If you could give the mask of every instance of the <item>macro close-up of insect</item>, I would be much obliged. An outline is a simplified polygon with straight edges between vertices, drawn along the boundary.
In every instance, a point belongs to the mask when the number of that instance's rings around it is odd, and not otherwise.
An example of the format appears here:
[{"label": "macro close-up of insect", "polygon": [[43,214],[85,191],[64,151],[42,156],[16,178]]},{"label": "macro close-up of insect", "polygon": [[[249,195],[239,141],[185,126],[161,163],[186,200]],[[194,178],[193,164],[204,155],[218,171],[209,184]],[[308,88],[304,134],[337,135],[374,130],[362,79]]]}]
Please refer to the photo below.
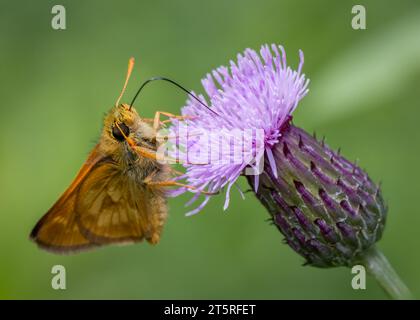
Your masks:
[{"label": "macro close-up of insect", "polygon": [[189,187],[170,179],[174,171],[166,164],[158,161],[157,150],[159,146],[159,141],[156,136],[161,124],[160,115],[165,115],[170,118],[183,119],[183,116],[177,116],[164,112],[157,112],[154,119],[141,118],[133,106],[134,101],[130,104],[120,104],[134,65],[134,58],[130,58],[125,84],[114,106],[106,116],[100,140],[91,152],[74,180],[69,187],[54,205],[40,220],[31,232],[30,238],[47,251],[66,254],[114,243],[120,244],[137,242],[145,239],[152,244],[158,243],[168,213],[165,190],[166,187],[174,186]]},{"label": "macro close-up of insect", "polygon": [[280,300],[407,300],[420,298],[420,254],[417,249],[420,218],[416,204],[420,176],[418,140],[420,65],[420,4],[419,0],[342,2],[326,0],[137,1],[63,0],[58,3],[48,1],[0,0],[1,63],[0,190],[0,300],[137,300],[133,306],[154,318],[180,315],[184,319],[208,316],[260,316],[264,310],[274,315],[283,307]]}]

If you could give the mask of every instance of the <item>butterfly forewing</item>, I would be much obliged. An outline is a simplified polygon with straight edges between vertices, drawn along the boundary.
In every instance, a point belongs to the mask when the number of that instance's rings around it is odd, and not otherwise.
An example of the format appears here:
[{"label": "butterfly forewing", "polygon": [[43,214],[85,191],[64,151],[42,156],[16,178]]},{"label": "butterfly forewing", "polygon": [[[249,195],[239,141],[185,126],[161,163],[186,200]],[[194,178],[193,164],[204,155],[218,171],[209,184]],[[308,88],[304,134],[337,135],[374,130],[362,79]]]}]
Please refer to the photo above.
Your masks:
[{"label": "butterfly forewing", "polygon": [[59,199],[45,215],[41,218],[32,231],[30,237],[41,247],[47,250],[59,253],[63,253],[77,251],[94,246],[96,245],[92,243],[81,234],[76,219],[75,205],[80,184],[89,174],[93,167],[103,159],[98,151],[98,146],[96,146],[89,156],[72,183],[69,187]]}]

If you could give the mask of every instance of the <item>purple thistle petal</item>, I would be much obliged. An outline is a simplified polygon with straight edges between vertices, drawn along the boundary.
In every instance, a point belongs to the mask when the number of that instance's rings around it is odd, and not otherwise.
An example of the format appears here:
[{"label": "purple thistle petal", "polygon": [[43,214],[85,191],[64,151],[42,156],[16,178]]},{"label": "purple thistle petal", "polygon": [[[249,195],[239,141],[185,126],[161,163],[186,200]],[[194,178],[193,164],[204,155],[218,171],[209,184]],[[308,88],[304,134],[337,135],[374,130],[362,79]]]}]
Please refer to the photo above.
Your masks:
[{"label": "purple thistle petal", "polygon": [[259,175],[255,175],[254,178],[254,191],[257,192],[258,190],[259,184],[259,180],[260,176]]},{"label": "purple thistle petal", "polygon": [[270,166],[272,171],[273,171],[275,178],[278,178],[278,172],[275,159],[274,158],[273,154],[271,149],[267,148],[266,151]]},{"label": "purple thistle petal", "polygon": [[187,191],[186,188],[181,187],[181,188],[169,190],[166,191],[166,194],[170,197],[176,197],[186,192]]},{"label": "purple thistle petal", "polygon": [[196,214],[203,209],[206,204],[207,204],[210,199],[210,196],[206,196],[204,201],[195,209],[191,211],[186,213],[186,216],[191,216]]},{"label": "purple thistle petal", "polygon": [[185,207],[187,207],[191,205],[199,198],[200,194],[201,193],[196,193],[185,205]]},{"label": "purple thistle petal", "polygon": [[[304,61],[303,52],[299,51],[300,62],[297,71],[293,70],[287,66],[286,54],[283,47],[274,44],[262,46],[259,53],[251,49],[246,49],[243,54],[238,54],[236,61],[230,61],[229,65],[216,68],[202,79],[202,85],[209,98],[209,102],[201,95],[197,96],[201,101],[210,106],[214,113],[204,107],[194,99],[190,98],[182,109],[182,114],[195,117],[184,122],[174,122],[171,130],[177,133],[177,126],[187,123],[188,131],[192,133],[196,132],[217,132],[221,135],[221,139],[202,139],[196,136],[189,138],[187,142],[180,139],[180,148],[188,150],[184,152],[177,150],[186,169],[186,182],[198,190],[205,190],[211,192],[218,192],[227,185],[224,209],[228,208],[229,200],[229,194],[231,187],[246,168],[262,165],[264,160],[251,155],[267,155],[268,161],[272,171],[277,174],[276,164],[271,150],[282,135],[281,130],[282,125],[291,118],[291,114],[308,91],[308,81],[302,71]],[[252,145],[241,149],[242,155],[241,161],[235,161],[234,157],[236,149],[232,152],[230,147],[242,141],[236,136],[229,140],[229,132],[252,130],[256,132],[262,132],[261,141],[254,137],[244,139]],[[210,158],[211,162],[204,165],[196,165],[185,160],[193,160],[198,155],[201,160]],[[210,153],[216,149],[219,150],[218,156],[222,162],[215,162],[210,157]],[[198,212],[209,200],[208,196],[204,201],[194,212]],[[255,176],[255,188],[257,192],[259,177],[259,172]]]},{"label": "purple thistle petal", "polygon": [[245,196],[243,192],[236,182],[235,181],[234,185],[240,194],[241,198],[244,200],[245,200]]},{"label": "purple thistle petal", "polygon": [[232,185],[236,182],[232,181],[234,182],[229,183],[228,188],[227,186],[225,201],[223,209],[224,211],[228,208],[230,200],[230,192]]}]

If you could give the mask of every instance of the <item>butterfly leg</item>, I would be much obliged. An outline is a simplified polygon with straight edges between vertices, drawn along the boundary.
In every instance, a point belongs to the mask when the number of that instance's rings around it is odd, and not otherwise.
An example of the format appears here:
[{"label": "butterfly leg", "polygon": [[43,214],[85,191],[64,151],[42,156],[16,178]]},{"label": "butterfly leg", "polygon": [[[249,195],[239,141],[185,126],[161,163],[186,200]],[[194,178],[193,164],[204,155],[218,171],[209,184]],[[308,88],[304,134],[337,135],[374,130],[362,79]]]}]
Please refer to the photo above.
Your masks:
[{"label": "butterfly leg", "polygon": [[[152,123],[153,125],[154,121],[154,118],[143,118],[141,119],[143,122]],[[165,124],[166,123],[170,121],[168,120],[163,120],[165,121],[160,121],[159,124],[160,126],[164,126]]]},{"label": "butterfly leg", "polygon": [[[165,126],[164,125],[173,121],[172,119],[166,119],[168,120],[163,120],[159,121],[159,125],[161,126]],[[151,118],[142,118],[142,121],[150,123],[153,123],[154,121],[154,117],[153,119]]]},{"label": "butterfly leg", "polygon": [[219,193],[220,192],[209,192],[201,190],[198,190],[196,187],[178,182],[176,181],[168,180],[170,181],[149,181],[145,180],[145,181],[148,186],[163,187],[167,187],[174,186],[183,187],[188,189],[195,190],[203,194],[208,195],[215,195]]},{"label": "butterfly leg", "polygon": [[[142,121],[150,123],[153,123],[153,127],[156,131],[167,123],[169,123],[173,121],[173,119],[181,120],[192,119],[196,117],[192,116],[188,116],[188,115],[183,116],[179,116],[166,112],[157,111],[155,114],[154,118],[142,118]],[[163,120],[159,120],[161,115],[164,115],[172,119]]]},{"label": "butterfly leg", "polygon": [[184,174],[184,172],[179,171],[171,167],[169,167],[171,172],[175,175],[178,176],[180,176]]},{"label": "butterfly leg", "polygon": [[167,156],[143,147],[138,146],[135,144],[131,143],[127,140],[132,150],[138,154],[140,156],[151,159],[161,161],[163,161],[175,163],[179,163],[179,161],[171,157]]},{"label": "butterfly leg", "polygon": [[[171,113],[166,112],[162,111],[157,111],[154,118],[153,125],[154,130],[157,131],[159,128],[159,124],[162,123],[170,122],[173,119],[182,120],[191,119],[195,117],[191,116],[187,116],[189,115],[182,116],[178,116]],[[168,116],[166,117],[173,118],[162,122],[160,121],[160,117],[161,115]]]}]

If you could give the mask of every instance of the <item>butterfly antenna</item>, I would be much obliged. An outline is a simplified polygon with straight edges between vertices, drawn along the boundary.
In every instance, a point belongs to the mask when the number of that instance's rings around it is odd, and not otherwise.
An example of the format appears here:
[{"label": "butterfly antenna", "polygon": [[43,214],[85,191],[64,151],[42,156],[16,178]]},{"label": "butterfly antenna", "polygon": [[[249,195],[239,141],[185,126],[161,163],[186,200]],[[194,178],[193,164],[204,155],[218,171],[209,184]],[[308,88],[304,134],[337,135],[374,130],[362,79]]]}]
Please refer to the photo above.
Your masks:
[{"label": "butterfly antenna", "polygon": [[124,85],[120,94],[115,104],[115,106],[118,106],[121,99],[125,91],[134,66],[135,59],[132,56],[129,60],[128,64],[128,68]]},{"label": "butterfly antenna", "polygon": [[145,81],[140,87],[132,100],[131,104],[130,105],[130,109],[131,109],[139,94],[147,84],[148,84],[155,81],[164,81],[168,82],[177,87],[188,94],[190,96],[197,101],[203,106],[214,114],[219,115],[218,113],[217,113],[211,108],[203,102],[196,96],[190,91],[178,83],[168,78],[158,76],[160,77],[153,77]]}]

